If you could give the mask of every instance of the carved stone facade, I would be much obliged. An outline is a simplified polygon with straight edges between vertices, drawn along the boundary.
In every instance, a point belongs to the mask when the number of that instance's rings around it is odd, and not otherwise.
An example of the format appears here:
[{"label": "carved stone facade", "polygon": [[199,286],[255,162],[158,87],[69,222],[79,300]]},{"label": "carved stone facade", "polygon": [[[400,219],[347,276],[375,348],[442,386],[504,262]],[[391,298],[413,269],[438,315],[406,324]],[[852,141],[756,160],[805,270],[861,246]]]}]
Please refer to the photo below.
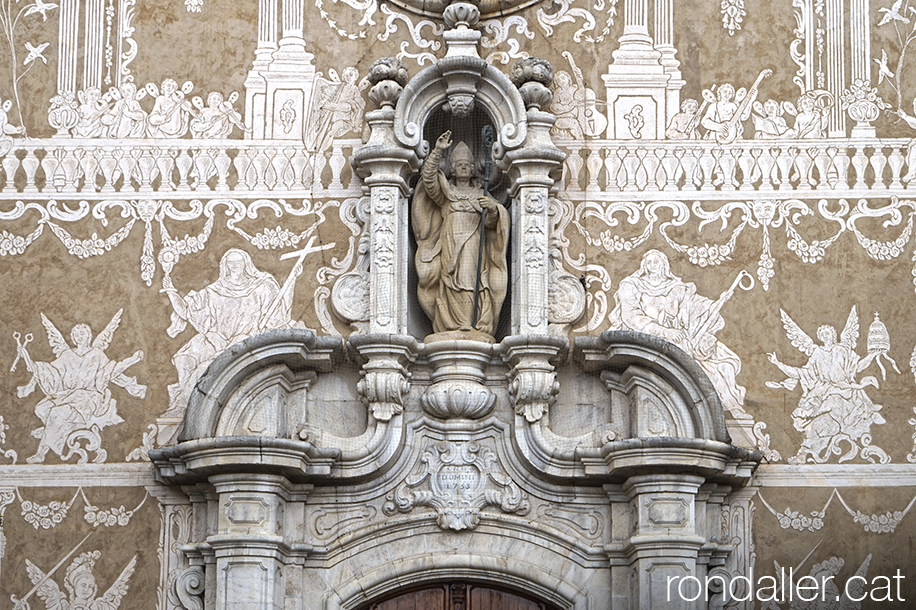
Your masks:
[{"label": "carved stone facade", "polygon": [[[0,392],[0,609],[283,610],[418,607],[476,610],[517,604],[563,610],[905,608],[916,594],[914,498],[916,333],[912,320],[916,162],[912,52],[916,7],[912,0],[727,0],[432,0],[260,0],[249,2],[134,0],[0,1],[8,79],[0,87],[0,277],[10,370]],[[430,276],[459,314],[441,329],[424,293]],[[801,577],[814,580],[817,601],[808,599]]]}]

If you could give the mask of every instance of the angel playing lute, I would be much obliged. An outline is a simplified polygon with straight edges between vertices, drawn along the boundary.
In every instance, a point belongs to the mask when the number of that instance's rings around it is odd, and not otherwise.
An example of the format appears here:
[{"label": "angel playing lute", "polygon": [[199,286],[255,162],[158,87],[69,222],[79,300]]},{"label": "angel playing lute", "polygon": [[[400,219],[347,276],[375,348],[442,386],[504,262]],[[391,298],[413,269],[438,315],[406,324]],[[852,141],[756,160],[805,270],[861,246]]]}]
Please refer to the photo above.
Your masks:
[{"label": "angel playing lute", "polygon": [[112,383],[123,388],[132,395],[141,398],[145,396],[146,386],[138,384],[135,378],[125,376],[123,371],[143,359],[144,354],[139,350],[123,361],[111,361],[105,353],[120,322],[122,310],[118,310],[104,330],[93,341],[91,328],[85,324],[74,325],[70,335],[73,346],[68,345],[63,335],[45,315],[41,314],[42,322],[47,332],[48,340],[56,359],[51,362],[33,362],[24,344],[17,347],[17,353],[32,374],[32,379],[27,385],[17,388],[20,399],[29,396],[38,386],[45,396],[35,407],[35,413],[44,425],[32,431],[32,435],[40,440],[35,454],[27,459],[28,463],[42,463],[48,451],[52,451],[65,461],[75,454],[80,456],[80,464],[88,460],[87,450],[96,452],[93,462],[100,463],[105,461],[107,454],[101,447],[101,429],[122,422],[109,388]]},{"label": "angel playing lute", "polygon": [[[787,377],[783,382],[766,382],[767,387],[792,391],[800,382],[802,391],[800,402],[792,414],[795,429],[806,434],[797,455],[789,459],[789,463],[798,464],[808,461],[825,463],[834,455],[843,454],[839,462],[854,459],[857,455],[874,462],[886,463],[891,460],[883,450],[871,444],[870,425],[886,423],[879,412],[882,407],[873,403],[864,389],[869,386],[878,387],[878,380],[871,375],[858,380],[856,376],[870,365],[878,351],[861,358],[856,352],[859,330],[856,307],[853,306],[839,340],[834,327],[826,325],[818,327],[816,337],[823,344],[817,345],[784,311],[780,310],[784,328],[791,343],[809,358],[807,363],[800,367],[790,366],[779,361],[775,353],[768,354],[769,361],[778,367]],[[848,444],[848,449],[841,448],[841,443]]]}]

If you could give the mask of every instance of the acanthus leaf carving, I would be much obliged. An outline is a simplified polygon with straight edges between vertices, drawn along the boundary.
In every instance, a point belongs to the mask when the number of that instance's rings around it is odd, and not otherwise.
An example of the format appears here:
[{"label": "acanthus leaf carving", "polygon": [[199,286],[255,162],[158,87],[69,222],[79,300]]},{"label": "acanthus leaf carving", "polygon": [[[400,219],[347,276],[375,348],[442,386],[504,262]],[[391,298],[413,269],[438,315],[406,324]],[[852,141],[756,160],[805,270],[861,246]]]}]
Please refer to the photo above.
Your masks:
[{"label": "acanthus leaf carving", "polygon": [[442,441],[426,449],[420,458],[421,466],[414,472],[394,491],[389,494],[382,511],[390,515],[397,511],[405,513],[410,512],[417,506],[427,506],[433,508],[438,514],[437,522],[440,528],[457,530],[475,529],[479,523],[481,510],[488,506],[497,506],[505,513],[524,515],[531,509],[527,495],[499,468],[497,457],[492,450],[475,441],[465,442]]}]

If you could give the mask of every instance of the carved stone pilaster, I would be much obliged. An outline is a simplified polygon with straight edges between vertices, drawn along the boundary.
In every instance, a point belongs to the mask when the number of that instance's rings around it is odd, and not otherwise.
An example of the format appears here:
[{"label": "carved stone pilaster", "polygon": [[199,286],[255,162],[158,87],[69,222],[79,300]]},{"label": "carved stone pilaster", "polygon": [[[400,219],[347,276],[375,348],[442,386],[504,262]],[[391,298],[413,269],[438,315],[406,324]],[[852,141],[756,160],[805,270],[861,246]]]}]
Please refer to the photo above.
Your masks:
[{"label": "carved stone pilaster", "polygon": [[518,88],[527,107],[528,132],[523,146],[507,153],[503,163],[510,178],[510,193],[519,204],[512,207],[513,225],[518,233],[512,242],[512,283],[513,289],[512,334],[547,335],[548,311],[549,194],[565,156],[553,143],[549,132],[556,120],[555,116],[539,109],[549,104],[549,85],[552,80],[553,69],[546,61],[529,58],[518,63],[512,70],[512,82]]},{"label": "carved stone pilaster", "polygon": [[358,174],[369,188],[369,266],[373,271],[369,287],[368,333],[373,334],[407,334],[407,285],[406,250],[408,242],[407,221],[407,197],[409,190],[406,178],[420,165],[415,151],[405,148],[397,142],[394,134],[395,108],[408,75],[405,67],[396,59],[389,58],[375,62],[370,70],[370,82],[374,83],[369,96],[380,108],[365,114],[371,130],[369,141],[354,153],[351,163]]},{"label": "carved stone pilaster", "polygon": [[382,421],[389,421],[393,416],[402,413],[404,408],[403,401],[410,389],[408,364],[414,362],[417,352],[417,342],[413,337],[397,335],[352,335],[349,341],[366,361],[362,368],[362,377],[357,386],[357,390],[362,400],[376,419]]},{"label": "carved stone pilaster", "polygon": [[484,384],[486,368],[490,360],[494,347],[491,343],[466,339],[436,341],[426,344],[423,351],[433,369],[431,376],[432,385],[427,389],[421,400],[424,409],[433,416],[443,418],[461,418],[478,419],[490,413],[495,403],[495,394]]},{"label": "carved stone pilaster", "polygon": [[567,338],[552,336],[513,336],[505,339],[500,346],[503,358],[512,368],[510,375],[510,394],[517,414],[524,416],[527,421],[533,423],[539,421],[556,398],[559,391],[559,384],[556,380],[556,373],[553,363],[561,352],[568,348]]},{"label": "carved stone pilaster", "polygon": [[704,478],[695,476],[656,474],[633,476],[624,483],[623,488],[630,501],[633,532],[627,543],[627,552],[637,573],[630,599],[638,600],[634,607],[645,608],[664,608],[673,599],[666,595],[666,585],[671,578],[677,581],[686,577],[697,577],[697,559],[700,548],[706,541],[696,533],[696,496]]}]

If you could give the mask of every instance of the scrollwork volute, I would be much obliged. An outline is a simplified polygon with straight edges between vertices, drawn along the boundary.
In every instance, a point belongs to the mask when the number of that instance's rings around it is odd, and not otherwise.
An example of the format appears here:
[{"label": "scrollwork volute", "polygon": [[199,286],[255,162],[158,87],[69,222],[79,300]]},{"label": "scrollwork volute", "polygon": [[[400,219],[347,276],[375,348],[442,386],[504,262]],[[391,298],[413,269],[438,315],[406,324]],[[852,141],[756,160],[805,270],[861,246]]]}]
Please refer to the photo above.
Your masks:
[{"label": "scrollwork volute", "polygon": [[184,610],[203,610],[204,606],[203,599],[205,580],[204,570],[198,566],[192,566],[180,574],[175,582],[176,593]]}]

